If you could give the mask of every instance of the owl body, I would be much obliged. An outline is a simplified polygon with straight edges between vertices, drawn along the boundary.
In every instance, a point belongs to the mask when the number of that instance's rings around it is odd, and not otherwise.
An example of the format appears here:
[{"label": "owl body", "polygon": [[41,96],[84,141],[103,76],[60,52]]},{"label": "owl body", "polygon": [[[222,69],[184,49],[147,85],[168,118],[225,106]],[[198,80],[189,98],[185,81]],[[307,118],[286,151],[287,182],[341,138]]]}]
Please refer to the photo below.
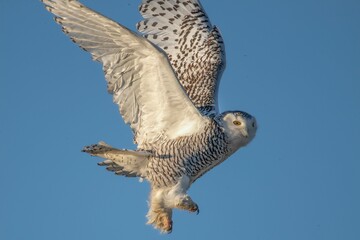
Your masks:
[{"label": "owl body", "polygon": [[206,172],[226,159],[229,154],[230,150],[228,147],[226,136],[223,130],[215,120],[209,120],[209,124],[205,127],[203,132],[198,133],[191,136],[185,136],[174,140],[166,141],[156,144],[152,148],[154,156],[150,158],[147,168],[147,173],[146,177],[153,186],[160,187],[167,187],[175,185],[183,175],[189,177],[191,183],[193,182]]}]

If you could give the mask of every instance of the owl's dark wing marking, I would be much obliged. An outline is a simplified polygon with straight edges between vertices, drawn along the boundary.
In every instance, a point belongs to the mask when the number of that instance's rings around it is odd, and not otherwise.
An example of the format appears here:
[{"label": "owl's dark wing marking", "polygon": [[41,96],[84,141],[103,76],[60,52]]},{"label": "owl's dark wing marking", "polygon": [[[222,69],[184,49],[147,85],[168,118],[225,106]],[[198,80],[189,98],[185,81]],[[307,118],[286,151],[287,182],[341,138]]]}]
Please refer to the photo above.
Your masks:
[{"label": "owl's dark wing marking", "polygon": [[143,33],[145,37],[165,51],[180,82],[196,107],[205,114],[209,115],[217,112],[217,93],[220,78],[225,67],[225,52],[223,40],[219,31],[216,27],[211,24],[203,8],[198,0],[143,0],[139,8],[144,20],[137,24],[138,30]]}]

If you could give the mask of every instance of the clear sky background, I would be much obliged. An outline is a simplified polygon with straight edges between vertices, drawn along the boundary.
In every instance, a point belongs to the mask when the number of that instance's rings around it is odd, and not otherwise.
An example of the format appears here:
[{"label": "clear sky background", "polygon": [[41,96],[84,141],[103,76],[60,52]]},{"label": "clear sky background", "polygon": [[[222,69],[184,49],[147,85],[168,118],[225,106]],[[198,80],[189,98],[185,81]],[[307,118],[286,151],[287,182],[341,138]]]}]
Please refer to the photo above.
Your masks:
[{"label": "clear sky background", "polygon": [[[16,1],[0,0],[0,24],[2,33],[0,39],[0,151],[0,240],[139,239],[223,239],[270,240],[360,240],[360,13],[360,2],[356,0],[202,0],[203,4],[212,22],[220,28],[225,41],[227,54],[227,68],[223,76],[219,96],[221,110],[244,110],[256,116],[259,124],[257,137],[249,146],[239,151],[224,163],[207,174],[194,184],[190,190],[191,197],[199,204],[201,212],[198,216],[186,212],[174,211],[174,233],[162,236],[145,223],[149,188],[147,183],[114,175],[97,166],[97,159],[80,152],[82,146],[103,140],[116,147],[134,149],[130,128],[123,123],[116,106],[106,91],[106,85],[100,64],[91,61],[89,54],[81,50],[66,37],[39,1],[20,0]],[[141,18],[137,10],[140,0],[86,0],[82,2],[132,29]]]}]

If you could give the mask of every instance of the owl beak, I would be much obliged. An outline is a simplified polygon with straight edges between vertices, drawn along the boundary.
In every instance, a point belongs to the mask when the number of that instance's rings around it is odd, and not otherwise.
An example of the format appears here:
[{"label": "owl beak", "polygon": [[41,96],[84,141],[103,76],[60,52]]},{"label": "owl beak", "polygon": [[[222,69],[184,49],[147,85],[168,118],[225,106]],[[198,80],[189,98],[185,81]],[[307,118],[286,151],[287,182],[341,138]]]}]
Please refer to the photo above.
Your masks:
[{"label": "owl beak", "polygon": [[240,130],[242,135],[246,138],[248,138],[249,135],[246,129],[242,129]]}]

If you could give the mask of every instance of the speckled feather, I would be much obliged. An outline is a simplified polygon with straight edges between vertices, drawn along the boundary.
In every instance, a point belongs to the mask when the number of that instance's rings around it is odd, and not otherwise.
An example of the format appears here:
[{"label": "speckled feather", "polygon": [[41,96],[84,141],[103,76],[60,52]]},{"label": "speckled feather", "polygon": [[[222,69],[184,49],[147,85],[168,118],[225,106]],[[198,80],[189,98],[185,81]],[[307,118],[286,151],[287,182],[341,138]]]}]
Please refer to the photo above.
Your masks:
[{"label": "speckled feather", "polygon": [[148,39],[166,52],[180,82],[196,107],[205,114],[213,114],[217,112],[217,90],[222,73],[225,67],[225,53],[224,44],[219,30],[211,24],[199,1],[193,0],[143,0],[138,10],[145,19],[137,24],[137,29]]},{"label": "speckled feather", "polygon": [[206,126],[203,132],[190,136],[182,137],[172,141],[164,142],[160,144],[149,146],[153,151],[153,155],[149,159],[149,163],[147,167],[148,171],[146,176],[152,184],[158,188],[172,186],[176,184],[181,176],[186,175],[190,177],[191,184],[204,174],[223,161],[230,155],[230,151],[224,132],[216,121],[212,120],[210,124]]}]

